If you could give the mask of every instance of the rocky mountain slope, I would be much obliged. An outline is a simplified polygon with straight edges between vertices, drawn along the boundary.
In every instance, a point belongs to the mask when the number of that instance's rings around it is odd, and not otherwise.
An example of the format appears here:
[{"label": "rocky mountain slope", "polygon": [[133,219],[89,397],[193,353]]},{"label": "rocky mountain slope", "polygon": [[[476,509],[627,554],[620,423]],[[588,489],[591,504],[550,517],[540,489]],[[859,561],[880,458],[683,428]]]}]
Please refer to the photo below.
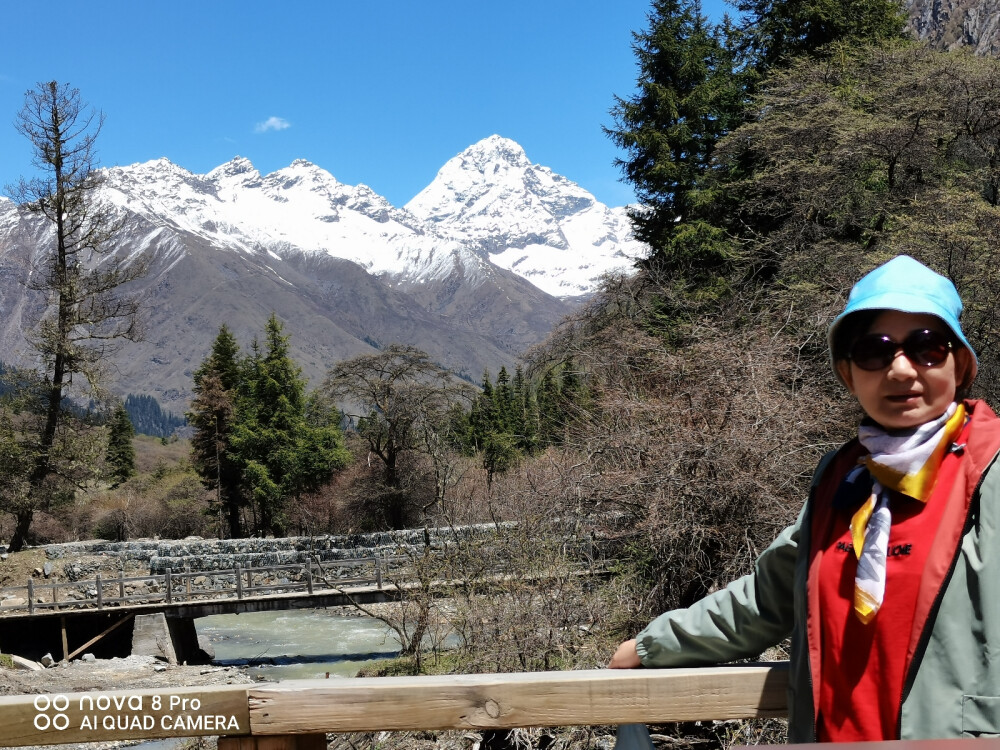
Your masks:
[{"label": "rocky mountain slope", "polygon": [[920,38],[927,40],[937,47],[948,49],[970,46],[977,54],[1000,55],[1000,0],[908,0],[909,28]]},{"label": "rocky mountain slope", "polygon": [[[624,208],[606,208],[573,182],[529,161],[518,144],[493,135],[448,162],[434,181],[404,208],[397,208],[364,185],[346,186],[318,166],[302,161],[263,176],[247,160],[238,158],[200,176],[164,160],[108,169],[101,198],[115,206],[126,227],[116,239],[115,253],[148,259],[151,271],[137,285],[146,306],[146,341],[127,345],[114,362],[114,391],[152,394],[176,412],[190,396],[191,374],[204,357],[222,322],[247,346],[273,311],[284,323],[296,358],[314,383],[336,362],[396,342],[419,346],[440,363],[477,382],[483,371],[512,365],[519,353],[539,340],[591,290],[602,273],[629,265],[645,249],[631,238]],[[44,309],[44,300],[30,289],[29,278],[49,242],[52,229],[0,198],[0,361],[30,365],[31,351],[24,338]]]}]

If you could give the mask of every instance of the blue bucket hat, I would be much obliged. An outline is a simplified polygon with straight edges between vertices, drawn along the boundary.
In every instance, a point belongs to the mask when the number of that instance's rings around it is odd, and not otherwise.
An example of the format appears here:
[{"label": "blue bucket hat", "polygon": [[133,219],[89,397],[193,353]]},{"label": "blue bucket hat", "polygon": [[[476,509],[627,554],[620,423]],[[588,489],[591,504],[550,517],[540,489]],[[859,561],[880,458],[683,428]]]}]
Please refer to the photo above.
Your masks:
[{"label": "blue bucket hat", "polygon": [[[963,306],[954,284],[948,279],[907,255],[901,255],[874,269],[857,282],[851,290],[845,310],[833,321],[828,331],[828,341],[832,361],[836,332],[843,321],[853,313],[869,310],[895,310],[908,313],[922,313],[936,316],[949,327],[958,342],[972,354],[972,371],[965,386],[975,378],[978,368],[978,361],[975,353],[962,331],[959,320]],[[834,373],[843,382],[835,366]]]}]

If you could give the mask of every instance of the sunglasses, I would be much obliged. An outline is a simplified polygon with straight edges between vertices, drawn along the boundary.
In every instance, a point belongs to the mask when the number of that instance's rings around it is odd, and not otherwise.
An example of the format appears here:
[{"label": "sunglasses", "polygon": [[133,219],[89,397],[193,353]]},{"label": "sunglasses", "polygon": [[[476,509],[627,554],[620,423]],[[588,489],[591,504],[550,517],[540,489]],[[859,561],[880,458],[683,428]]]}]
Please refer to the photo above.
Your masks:
[{"label": "sunglasses", "polygon": [[933,330],[924,329],[911,331],[902,342],[897,342],[887,335],[879,334],[868,334],[859,338],[851,349],[850,360],[862,370],[875,371],[888,367],[894,360],[900,348],[912,363],[926,367],[938,366],[944,362],[953,348],[952,340],[946,335]]}]

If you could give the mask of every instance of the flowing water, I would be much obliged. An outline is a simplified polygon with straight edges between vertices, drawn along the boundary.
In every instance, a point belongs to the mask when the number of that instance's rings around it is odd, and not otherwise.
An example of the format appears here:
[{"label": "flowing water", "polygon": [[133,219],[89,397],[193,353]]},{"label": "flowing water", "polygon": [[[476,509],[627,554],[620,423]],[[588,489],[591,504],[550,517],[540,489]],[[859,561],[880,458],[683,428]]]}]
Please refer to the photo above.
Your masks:
[{"label": "flowing water", "polygon": [[392,631],[379,621],[366,617],[345,615],[338,609],[309,609],[213,616],[197,619],[196,626],[198,633],[208,639],[215,651],[215,665],[249,665],[252,677],[268,681],[353,676],[362,668],[380,659],[390,658],[398,654],[400,645]]}]

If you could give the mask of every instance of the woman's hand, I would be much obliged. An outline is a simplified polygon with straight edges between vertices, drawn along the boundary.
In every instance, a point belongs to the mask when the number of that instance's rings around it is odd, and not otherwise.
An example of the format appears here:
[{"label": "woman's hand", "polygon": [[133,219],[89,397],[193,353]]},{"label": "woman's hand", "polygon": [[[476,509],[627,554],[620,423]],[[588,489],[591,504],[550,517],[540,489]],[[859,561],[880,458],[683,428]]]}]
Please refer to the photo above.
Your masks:
[{"label": "woman's hand", "polygon": [[617,649],[608,666],[613,669],[629,669],[641,667],[640,659],[636,649],[636,639],[631,639],[622,643]]}]

